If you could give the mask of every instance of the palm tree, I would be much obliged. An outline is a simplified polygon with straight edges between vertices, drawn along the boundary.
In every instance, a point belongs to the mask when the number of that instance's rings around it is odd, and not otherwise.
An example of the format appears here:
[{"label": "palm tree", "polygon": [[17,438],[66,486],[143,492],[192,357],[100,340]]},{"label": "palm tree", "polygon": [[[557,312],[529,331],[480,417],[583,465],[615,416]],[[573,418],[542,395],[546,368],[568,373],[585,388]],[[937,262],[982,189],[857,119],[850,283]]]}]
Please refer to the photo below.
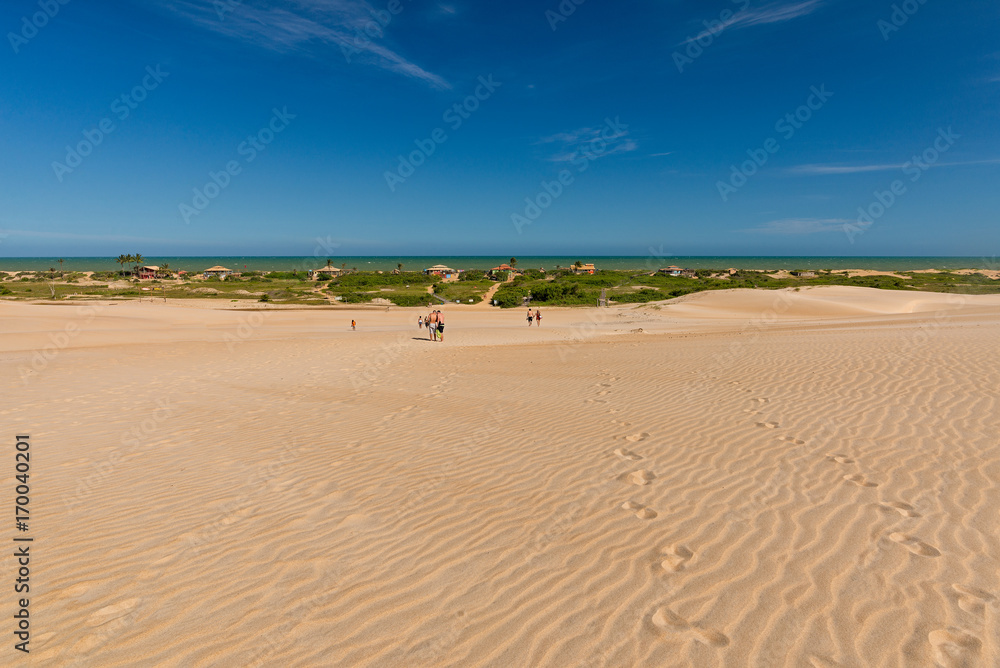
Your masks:
[{"label": "palm tree", "polygon": [[169,270],[169,265],[168,263],[164,263],[161,267],[161,272],[165,273],[169,278],[170,273]]},{"label": "palm tree", "polygon": [[139,265],[145,262],[145,258],[140,254],[136,253],[132,258],[132,262],[135,264],[134,269],[134,275],[138,276]]},{"label": "palm tree", "polygon": [[64,259],[61,258],[57,260],[60,266],[60,272],[62,272],[62,268],[64,260]]},{"label": "palm tree", "polygon": [[511,258],[510,259],[510,266],[513,268],[515,268],[517,264],[517,258],[513,257]]},{"label": "palm tree", "polygon": [[400,262],[401,263],[397,263],[397,268],[401,274],[404,265]]},{"label": "palm tree", "polygon": [[583,264],[580,260],[577,260],[574,264],[574,266],[578,268],[582,267],[582,263]]},{"label": "palm tree", "polygon": [[124,272],[124,267],[125,263],[129,261],[129,257],[123,254],[121,254],[116,258],[116,262],[120,265],[120,273],[123,274]]},{"label": "palm tree", "polygon": [[328,258],[326,262],[326,267],[328,267],[328,268],[332,266],[332,259],[330,259]]}]

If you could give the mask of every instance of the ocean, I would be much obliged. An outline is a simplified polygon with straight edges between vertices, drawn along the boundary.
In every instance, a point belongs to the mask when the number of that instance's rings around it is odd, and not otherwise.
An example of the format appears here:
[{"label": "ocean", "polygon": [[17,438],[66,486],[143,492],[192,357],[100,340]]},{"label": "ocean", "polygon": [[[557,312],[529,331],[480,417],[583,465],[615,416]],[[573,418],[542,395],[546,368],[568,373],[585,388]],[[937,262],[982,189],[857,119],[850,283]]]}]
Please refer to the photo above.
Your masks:
[{"label": "ocean", "polygon": [[[751,269],[861,269],[903,271],[921,269],[954,269],[1000,268],[1000,261],[995,257],[845,257],[777,256],[650,256],[625,257],[579,256],[524,256],[516,258],[518,268],[544,268],[548,270],[571,265],[578,260],[596,265],[598,269],[627,270],[656,269],[670,265],[695,269],[724,268]],[[336,266],[346,265],[348,269],[356,268],[361,271],[391,270],[402,264],[404,270],[421,270],[439,263],[457,269],[487,269],[509,261],[511,257],[467,256],[344,257],[233,256],[217,257],[165,257],[151,256],[145,258],[144,264],[163,266],[168,264],[170,269],[198,272],[218,264],[237,271],[279,271],[304,270],[325,266],[328,258]],[[46,271],[52,268],[65,271],[114,271],[120,268],[113,257],[66,257],[60,266],[59,258],[26,258],[0,258],[0,271]]]}]

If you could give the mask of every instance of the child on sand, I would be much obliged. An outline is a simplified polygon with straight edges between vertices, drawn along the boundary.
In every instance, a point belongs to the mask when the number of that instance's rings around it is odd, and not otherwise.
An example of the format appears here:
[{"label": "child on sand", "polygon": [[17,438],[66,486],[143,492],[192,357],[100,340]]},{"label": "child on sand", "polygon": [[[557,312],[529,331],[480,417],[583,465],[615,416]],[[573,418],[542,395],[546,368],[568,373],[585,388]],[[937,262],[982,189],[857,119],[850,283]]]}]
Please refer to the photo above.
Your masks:
[{"label": "child on sand", "polygon": [[422,329],[423,327],[423,316],[418,316],[418,329]]},{"label": "child on sand", "polygon": [[353,319],[352,318],[351,324],[352,330],[356,330],[356,321]]}]

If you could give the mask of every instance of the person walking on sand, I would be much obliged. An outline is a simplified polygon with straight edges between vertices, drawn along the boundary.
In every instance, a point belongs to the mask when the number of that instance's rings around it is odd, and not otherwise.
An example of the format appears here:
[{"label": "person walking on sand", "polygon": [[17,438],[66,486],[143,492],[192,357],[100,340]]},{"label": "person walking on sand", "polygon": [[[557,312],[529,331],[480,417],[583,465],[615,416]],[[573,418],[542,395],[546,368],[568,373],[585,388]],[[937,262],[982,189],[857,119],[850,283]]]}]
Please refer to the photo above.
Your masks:
[{"label": "person walking on sand", "polygon": [[527,320],[529,328],[532,324],[533,316],[533,314],[530,308],[529,308],[527,312]]},{"label": "person walking on sand", "polygon": [[356,330],[356,321],[353,319],[352,318],[351,324],[352,330]]},{"label": "person walking on sand", "polygon": [[540,327],[542,317],[539,309],[536,309],[535,314],[536,326]]},{"label": "person walking on sand", "polygon": [[438,340],[443,342],[444,324],[444,320],[443,313],[439,310],[437,313],[437,320]]},{"label": "person walking on sand", "polygon": [[427,328],[430,340],[436,340],[437,326],[437,316],[435,312],[431,310],[431,313],[426,317],[425,321]]},{"label": "person walking on sand", "polygon": [[423,316],[418,316],[418,329],[422,329],[423,327]]}]

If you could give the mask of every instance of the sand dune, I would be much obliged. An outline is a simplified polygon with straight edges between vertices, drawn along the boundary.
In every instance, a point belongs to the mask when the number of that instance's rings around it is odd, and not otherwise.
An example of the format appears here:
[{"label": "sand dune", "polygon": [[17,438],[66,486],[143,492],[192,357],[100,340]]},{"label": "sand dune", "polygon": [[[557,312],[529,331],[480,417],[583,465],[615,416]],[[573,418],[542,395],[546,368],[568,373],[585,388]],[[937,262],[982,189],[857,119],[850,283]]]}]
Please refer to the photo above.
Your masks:
[{"label": "sand dune", "polygon": [[[1000,660],[998,621],[1000,530],[998,410],[1000,299],[837,288],[793,292],[728,291],[621,309],[546,309],[543,329],[527,328],[521,313],[448,306],[445,344],[432,343],[414,326],[418,310],[359,311],[360,332],[350,332],[347,310],[244,312],[146,303],[97,308],[0,303],[0,367],[5,379],[0,411],[7,435],[30,432],[36,457],[35,532],[39,552],[30,665],[45,666],[757,666],[996,666]],[[13,469],[6,464],[4,489],[13,489]],[[11,579],[12,559],[0,566]]]}]

